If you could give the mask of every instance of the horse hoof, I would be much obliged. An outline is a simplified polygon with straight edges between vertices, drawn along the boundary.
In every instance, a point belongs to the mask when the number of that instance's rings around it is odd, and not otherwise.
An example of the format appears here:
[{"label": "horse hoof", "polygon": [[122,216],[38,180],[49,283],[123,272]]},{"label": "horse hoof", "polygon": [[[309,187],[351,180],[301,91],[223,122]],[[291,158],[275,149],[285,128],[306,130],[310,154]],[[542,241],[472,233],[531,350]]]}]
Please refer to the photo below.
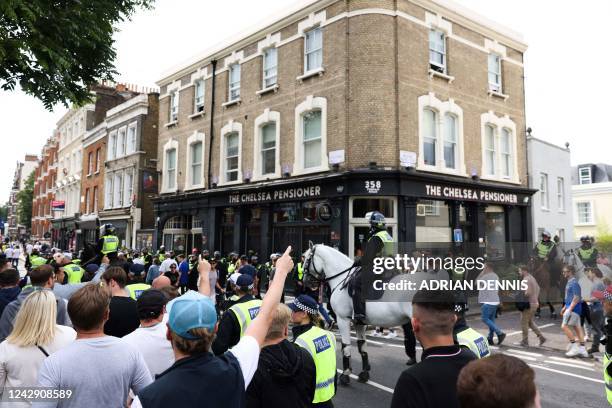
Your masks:
[{"label": "horse hoof", "polygon": [[350,378],[349,375],[343,374],[341,374],[339,378],[340,382],[340,384],[344,386],[348,386],[350,382]]},{"label": "horse hoof", "polygon": [[368,381],[370,377],[368,371],[363,371],[359,374],[358,379],[358,381],[364,383]]}]

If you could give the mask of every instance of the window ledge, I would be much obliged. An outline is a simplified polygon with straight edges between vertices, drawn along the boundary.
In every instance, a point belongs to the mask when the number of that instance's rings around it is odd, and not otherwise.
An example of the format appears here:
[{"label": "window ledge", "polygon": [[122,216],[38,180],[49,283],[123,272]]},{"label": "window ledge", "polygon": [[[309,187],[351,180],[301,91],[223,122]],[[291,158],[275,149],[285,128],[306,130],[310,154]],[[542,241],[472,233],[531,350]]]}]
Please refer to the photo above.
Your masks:
[{"label": "window ledge", "polygon": [[280,85],[276,84],[274,85],[269,87],[256,91],[256,95],[261,96],[270,92],[274,92],[275,94],[278,90]]},{"label": "window ledge", "polygon": [[191,120],[201,117],[205,114],[205,113],[204,109],[203,111],[197,112],[188,116]]},{"label": "window ledge", "polygon": [[322,76],[326,70],[322,67],[317,69],[306,72],[302,75],[299,76],[295,79],[300,82],[301,82],[306,79],[315,76]]},{"label": "window ledge", "polygon": [[185,188],[184,191],[200,190],[205,188],[206,187],[202,184],[198,185],[192,185]]},{"label": "window ledge", "polygon": [[431,79],[434,77],[436,77],[444,79],[451,83],[455,80],[455,77],[453,76],[448,75],[444,73],[442,73],[432,69],[429,69],[429,78]]},{"label": "window ledge", "polygon": [[502,100],[507,100],[509,97],[509,95],[504,94],[500,92],[492,90],[488,90],[488,95],[490,96],[494,96],[500,98],[504,99]]},{"label": "window ledge", "polygon": [[429,172],[443,174],[451,175],[461,177],[468,177],[468,174],[464,171],[458,170],[446,169],[441,167],[433,166],[422,164],[417,164],[416,170]]},{"label": "window ledge", "polygon": [[521,185],[520,181],[515,180],[513,179],[497,177],[490,175],[486,175],[484,176],[480,176],[480,179],[483,180],[498,182],[506,183],[510,184]]},{"label": "window ledge", "polygon": [[173,121],[169,122],[164,125],[165,128],[168,128],[178,125],[178,121],[174,120],[176,121]]},{"label": "window ledge", "polygon": [[229,101],[226,102],[222,104],[222,107],[227,107],[242,103],[241,102],[241,98],[237,98],[237,99]]},{"label": "window ledge", "polygon": [[269,173],[269,174],[253,176],[253,177],[250,182],[256,182],[272,180],[281,178],[281,176],[280,172],[276,172],[278,173]]},{"label": "window ledge", "polygon": [[329,166],[318,166],[320,167],[305,169],[294,169],[294,171],[289,175],[292,176],[296,176],[309,174],[316,173],[325,172],[330,170]]},{"label": "window ledge", "polygon": [[216,185],[219,187],[220,187],[236,185],[244,183],[244,181],[240,180],[235,180],[237,181],[221,182]]}]

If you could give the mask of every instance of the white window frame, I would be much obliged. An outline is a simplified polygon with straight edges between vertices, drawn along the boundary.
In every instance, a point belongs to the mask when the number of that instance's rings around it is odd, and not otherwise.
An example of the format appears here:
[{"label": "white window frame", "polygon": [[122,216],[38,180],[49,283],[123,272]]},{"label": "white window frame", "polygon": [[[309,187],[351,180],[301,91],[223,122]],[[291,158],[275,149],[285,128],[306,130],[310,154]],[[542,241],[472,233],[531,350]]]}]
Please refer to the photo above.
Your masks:
[{"label": "white window frame", "polygon": [[94,159],[94,153],[95,152],[91,151],[89,152],[88,153],[88,171],[87,175],[90,176],[93,174],[94,166],[95,166]]},{"label": "white window frame", "polygon": [[98,197],[99,191],[98,186],[94,186],[92,191],[93,193],[93,202],[94,200],[93,207],[93,213],[96,213],[97,215],[99,208],[99,201]]},{"label": "white window frame", "polygon": [[169,123],[174,123],[178,121],[179,105],[179,100],[180,96],[179,93],[179,89],[175,89],[170,92],[169,115]]},{"label": "white window frame", "polygon": [[[126,135],[126,155],[134,154],[138,149],[138,129],[137,122],[133,122],[128,125]],[[130,132],[134,132],[131,135]]]},{"label": "white window frame", "polygon": [[[492,111],[490,111],[481,115],[481,150],[482,154],[481,159],[481,179],[498,181],[516,184],[520,183],[518,171],[518,159],[517,155],[518,151],[516,125],[507,115],[500,117],[496,116]],[[485,135],[486,125],[490,125],[494,129],[495,150],[496,154],[495,159],[495,174],[489,174],[486,164]],[[510,138],[511,160],[511,175],[508,177],[502,176],[502,154],[500,146],[502,129],[506,129],[509,133]]]},{"label": "white window frame", "polygon": [[[512,131],[504,126],[500,131],[499,156],[500,154],[500,173],[501,177],[508,178],[512,176],[514,169],[514,152],[512,144],[513,136]],[[509,139],[508,142],[508,151],[504,151],[503,137],[506,133]],[[506,162],[506,158],[508,163],[508,174],[504,174],[505,172],[504,167]]]},{"label": "white window frame", "polygon": [[[591,184],[593,183],[592,176],[592,168],[590,167],[581,167],[578,169],[579,179],[579,183],[580,185],[587,184]],[[587,170],[585,171],[589,174],[587,175],[583,175],[583,170]]]},{"label": "white window frame", "polygon": [[[194,109],[193,114],[203,113],[205,110],[205,78],[200,78],[194,81]],[[198,85],[200,85],[202,94],[198,98]]]},{"label": "white window frame", "polygon": [[[488,81],[488,87],[490,91],[495,92],[501,94],[502,92],[502,56],[496,53],[489,53],[487,59],[487,69],[488,73],[487,77]],[[493,58],[497,59],[497,71],[491,71],[491,59]],[[497,82],[491,82],[490,78],[492,74],[497,78]]]},{"label": "white window frame", "polygon": [[90,189],[86,187],[84,196],[85,198],[85,203],[84,214],[88,214],[92,213],[89,211],[91,210],[90,205]]},{"label": "white window frame", "polygon": [[[162,186],[161,193],[170,193],[178,191],[178,170],[179,144],[177,140],[171,139],[163,146],[162,166],[163,170],[162,175]],[[168,172],[166,159],[167,157],[167,152],[172,149],[176,149],[176,162],[174,176],[174,188],[169,188],[167,174]]]},{"label": "white window frame", "polygon": [[[124,198],[124,188],[123,184],[124,176],[122,171],[118,171],[113,173],[114,180],[113,185],[113,208],[120,208],[123,206]],[[116,183],[119,177],[120,183]]]},{"label": "white window frame", "polygon": [[[270,47],[263,50],[262,55],[262,76],[263,74],[262,83],[262,89],[266,89],[274,87],[278,84],[278,49],[275,47]],[[271,51],[274,55],[273,65],[269,66],[268,64]],[[267,72],[273,70],[275,74],[270,74]],[[274,80],[269,83],[267,83],[271,80]]]},{"label": "white window frame", "polygon": [[109,147],[107,157],[108,160],[112,160],[116,158],[116,153],[118,133],[116,129],[110,132],[109,133]]},{"label": "white window frame", "polygon": [[117,148],[115,158],[120,158],[125,156],[126,154],[126,150],[127,126],[123,126],[118,129],[117,142]]},{"label": "white window frame", "polygon": [[[463,110],[452,98],[447,101],[443,102],[436,97],[434,93],[429,94],[418,97],[418,105],[419,147],[417,161],[417,169],[426,171],[449,174],[467,177],[465,162],[465,154],[463,124]],[[425,124],[424,111],[429,109],[437,114],[435,126],[437,140],[436,145],[436,165],[425,164],[424,155]],[[446,167],[444,158],[445,120],[447,113],[455,117],[456,138],[456,150],[455,155],[456,165],[454,169]]]},{"label": "white window frame", "polygon": [[[131,207],[132,203],[132,197],[134,193],[134,167],[128,168],[124,170],[123,175],[123,183],[124,195],[122,205],[124,207]],[[127,180],[131,178],[130,182]]]},{"label": "white window frame", "polygon": [[[321,27],[318,26],[304,32],[304,71],[304,75],[311,73],[316,72],[323,69],[323,32]],[[309,49],[307,48],[309,35],[317,35],[317,33],[320,37],[320,46],[317,48]],[[308,64],[308,56],[316,53],[320,54],[320,65],[309,69]]]},{"label": "white window frame", "polygon": [[564,181],[565,181],[563,177],[557,177],[557,203],[558,211],[564,213],[565,211],[565,186]]},{"label": "white window frame", "polygon": [[[276,111],[270,111],[267,107],[262,114],[255,119],[254,132],[254,143],[253,147],[254,157],[254,162],[253,181],[270,178],[281,178],[280,151],[280,113]],[[261,153],[262,135],[262,129],[266,124],[275,123],[276,127],[275,152],[275,169],[274,173],[267,174],[263,175],[263,162]]]},{"label": "white window frame", "polygon": [[549,212],[550,206],[550,198],[549,191],[548,174],[541,172],[540,175],[540,182],[539,186],[540,192],[541,209]]},{"label": "white window frame", "polygon": [[[316,97],[310,95],[301,103],[295,109],[295,127],[294,150],[294,164],[293,175],[307,174],[329,170],[328,154],[327,147],[327,99],[322,97]],[[313,168],[304,169],[303,132],[303,114],[315,110],[321,110],[321,165]]]},{"label": "white window frame", "polygon": [[[588,226],[595,225],[595,213],[594,202],[591,200],[575,200],[574,210],[575,220],[576,220],[575,225],[580,226]],[[590,211],[590,219],[585,222],[581,222],[579,214],[579,208],[578,210],[580,204],[588,204]]]},{"label": "white window frame", "polygon": [[[239,184],[243,182],[242,165],[242,124],[231,120],[221,130],[220,156],[219,181],[219,185],[228,185]],[[238,133],[239,140],[238,153],[238,173],[237,180],[233,181],[226,181],[226,136],[232,133]]]},{"label": "white window frame", "polygon": [[[232,102],[237,101],[241,99],[241,63],[237,62],[230,65],[228,69],[228,102]],[[238,80],[236,81],[232,79],[232,75],[234,72],[238,72]],[[238,92],[234,95],[233,92]]]},{"label": "white window frame", "polygon": [[[185,190],[194,189],[200,189],[205,187],[204,160],[206,156],[205,135],[204,133],[195,131],[187,140],[187,151],[188,157],[186,161],[186,166],[185,173],[186,175]],[[202,143],[201,173],[201,183],[197,184],[192,184],[192,167],[193,163],[191,162],[192,158],[192,151],[191,153],[192,145],[196,143]]]},{"label": "white window frame", "polygon": [[[447,74],[447,33],[444,31],[434,27],[432,27],[428,34],[429,63],[431,69],[440,73]],[[443,49],[441,50],[436,49],[432,48],[432,34],[438,35],[442,35],[442,43]],[[432,60],[431,56],[431,52],[442,55],[442,64]],[[441,68],[441,71],[437,70]]]}]

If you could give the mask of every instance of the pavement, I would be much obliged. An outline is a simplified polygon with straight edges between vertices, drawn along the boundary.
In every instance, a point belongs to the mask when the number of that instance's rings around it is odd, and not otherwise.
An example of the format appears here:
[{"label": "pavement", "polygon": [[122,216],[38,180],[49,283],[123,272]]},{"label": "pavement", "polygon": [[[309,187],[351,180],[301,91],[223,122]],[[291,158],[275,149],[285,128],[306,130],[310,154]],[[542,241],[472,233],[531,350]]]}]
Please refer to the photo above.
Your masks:
[{"label": "pavement", "polygon": [[[517,357],[529,364],[534,370],[543,408],[562,408],[569,407],[600,408],[609,407],[605,397],[601,359],[601,354],[596,354],[594,358],[568,358],[564,357],[566,342],[560,330],[560,319],[549,319],[547,313],[536,322],[548,340],[544,347],[535,347],[524,348],[512,344],[521,341],[520,316],[517,311],[503,313],[496,322],[508,335],[503,345],[492,347],[494,353],[503,353]],[[379,338],[369,335],[367,345],[371,363],[370,381],[366,383],[359,383],[356,376],[361,369],[361,361],[356,349],[356,340],[352,345],[352,364],[354,376],[349,386],[339,386],[336,396],[333,401],[335,406],[341,408],[376,407],[390,407],[393,390],[401,372],[407,368],[403,344],[402,330],[397,330],[398,337],[391,339]],[[486,327],[476,315],[467,318],[469,325],[483,334],[487,333]],[[342,357],[339,351],[337,358],[337,366],[342,368]],[[530,331],[530,340],[536,344],[536,337]],[[420,360],[421,347],[416,350]]]}]

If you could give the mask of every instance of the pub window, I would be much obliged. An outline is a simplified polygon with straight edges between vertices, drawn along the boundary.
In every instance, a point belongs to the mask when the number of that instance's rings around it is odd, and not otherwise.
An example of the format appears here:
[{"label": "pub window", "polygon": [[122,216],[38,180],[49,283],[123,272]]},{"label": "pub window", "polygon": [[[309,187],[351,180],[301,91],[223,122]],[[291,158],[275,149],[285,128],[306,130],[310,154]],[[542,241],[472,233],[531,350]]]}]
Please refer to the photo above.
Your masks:
[{"label": "pub window", "polygon": [[195,82],[194,99],[194,113],[199,113],[204,111],[204,80],[200,79]]},{"label": "pub window", "polygon": [[241,65],[237,63],[230,66],[229,71],[229,97],[228,101],[235,101],[240,99],[240,92],[241,70]]},{"label": "pub window", "polygon": [[277,84],[277,48],[269,48],[264,51],[263,60],[263,89],[269,88]]},{"label": "pub window", "polygon": [[277,126],[276,122],[272,122],[261,127],[261,161],[262,175],[273,174],[276,172],[276,137],[277,133],[276,126]]},{"label": "pub window", "polygon": [[440,216],[440,206],[439,201],[431,200],[420,200],[419,204],[417,204],[417,216]]},{"label": "pub window", "polygon": [[512,163],[513,163],[512,156],[512,151],[511,134],[509,130],[504,127],[501,132],[501,138],[500,149],[501,157],[502,173],[502,177],[510,178],[513,172]]},{"label": "pub window", "polygon": [[176,189],[176,150],[177,149],[173,148],[166,151],[166,186],[168,190]]},{"label": "pub window", "polygon": [[445,167],[451,169],[457,169],[457,131],[456,118],[453,114],[446,113],[444,117],[445,118],[444,125],[444,155]]},{"label": "pub window", "polygon": [[308,169],[318,167],[321,165],[322,158],[321,151],[321,110],[314,110],[303,115],[303,128],[304,162],[304,169]]},{"label": "pub window", "polygon": [[436,155],[437,133],[437,113],[430,109],[425,109],[423,114],[424,122],[424,136],[423,141],[424,163],[427,165],[436,166]]},{"label": "pub window", "polygon": [[481,115],[482,175],[485,178],[507,181],[517,182],[519,181],[517,169],[516,144],[516,124],[506,115],[499,118],[491,111]]},{"label": "pub window", "polygon": [[434,30],[430,30],[429,35],[429,54],[430,68],[438,72],[442,73],[446,73],[447,69],[446,64],[446,37],[444,31]]},{"label": "pub window", "polygon": [[392,199],[376,198],[357,198],[353,200],[352,209],[352,218],[363,219],[368,212],[375,210],[381,212],[386,219],[395,218],[394,209],[394,202]]},{"label": "pub window", "polygon": [[227,182],[238,181],[240,152],[239,149],[239,136],[238,132],[233,132],[225,135],[225,143],[226,147],[225,152],[225,181]]},{"label": "pub window", "polygon": [[191,175],[191,185],[200,185],[202,182],[202,142],[197,142],[190,145],[190,153],[191,167],[190,171]]},{"label": "pub window", "polygon": [[503,259],[505,257],[506,249],[506,241],[504,209],[500,206],[490,205],[485,210],[485,226],[486,250],[487,258],[493,260]]},{"label": "pub window", "polygon": [[485,162],[486,170],[488,175],[496,175],[496,165],[495,160],[496,156],[495,141],[495,128],[490,125],[485,125]]},{"label": "pub window", "polygon": [[281,204],[278,204],[273,207],[273,223],[290,222],[294,222],[299,221],[298,212],[299,208],[297,203],[285,203]]},{"label": "pub window", "polygon": [[323,45],[321,28],[316,28],[305,33],[304,62],[304,72],[308,73],[322,68],[322,49]]},{"label": "pub window", "polygon": [[296,160],[293,171],[293,175],[309,173],[329,170],[327,154],[327,99],[320,97],[309,97],[295,108],[295,138],[294,153]]},{"label": "pub window", "polygon": [[450,219],[449,206],[443,201],[422,199],[417,202],[416,237],[416,242],[426,243],[443,242],[451,242],[452,230],[450,223]]}]

